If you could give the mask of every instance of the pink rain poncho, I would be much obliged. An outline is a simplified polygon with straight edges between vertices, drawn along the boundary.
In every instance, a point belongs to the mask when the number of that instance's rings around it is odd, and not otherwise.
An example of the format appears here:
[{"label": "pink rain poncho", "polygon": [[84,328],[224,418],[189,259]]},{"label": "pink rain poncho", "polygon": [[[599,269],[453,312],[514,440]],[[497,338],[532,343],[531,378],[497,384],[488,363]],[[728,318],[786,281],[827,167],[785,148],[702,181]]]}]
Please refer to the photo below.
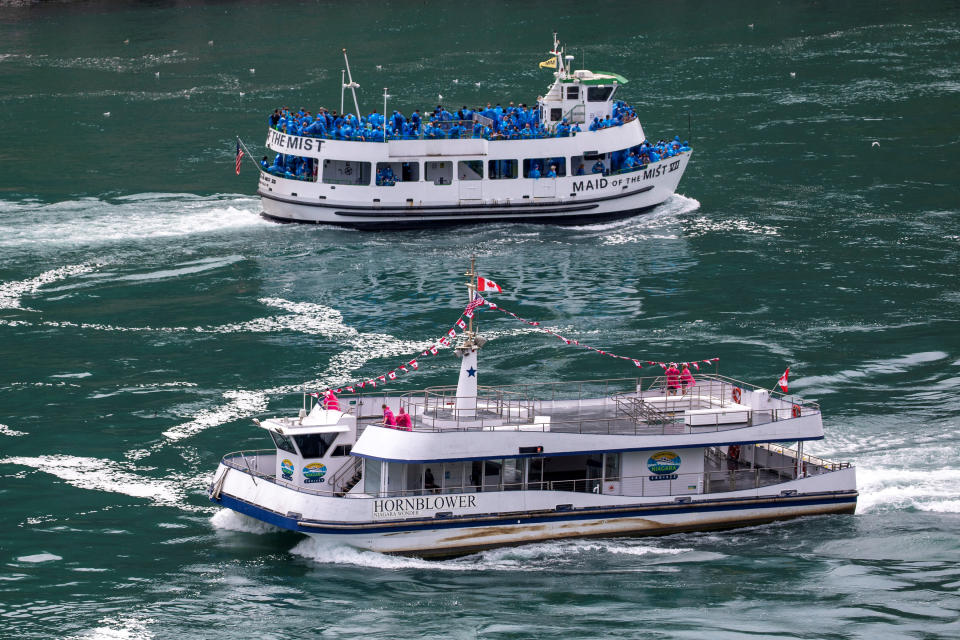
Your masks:
[{"label": "pink rain poncho", "polygon": [[384,424],[388,426],[396,426],[397,424],[396,418],[390,408],[385,405],[383,407]]},{"label": "pink rain poncho", "polygon": [[679,371],[673,363],[665,372],[667,388],[672,391],[679,388]]},{"label": "pink rain poncho", "polygon": [[323,401],[324,409],[331,410],[339,410],[339,406],[338,399],[332,390],[328,390],[325,396]]},{"label": "pink rain poncho", "polygon": [[402,406],[397,416],[396,417],[396,423],[398,428],[403,430],[412,431],[412,422],[410,414],[406,413]]},{"label": "pink rain poncho", "polygon": [[686,390],[688,387],[692,387],[696,384],[695,380],[687,366],[684,366],[682,371],[680,375],[680,380],[682,385]]}]

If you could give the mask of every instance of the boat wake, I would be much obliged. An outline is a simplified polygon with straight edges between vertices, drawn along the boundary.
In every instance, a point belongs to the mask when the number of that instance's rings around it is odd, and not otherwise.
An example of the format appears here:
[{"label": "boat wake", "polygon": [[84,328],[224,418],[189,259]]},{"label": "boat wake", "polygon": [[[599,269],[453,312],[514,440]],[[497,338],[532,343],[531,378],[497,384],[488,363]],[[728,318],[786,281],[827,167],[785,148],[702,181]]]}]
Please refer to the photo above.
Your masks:
[{"label": "boat wake", "polygon": [[[676,547],[628,538],[587,540],[581,539],[559,540],[491,550],[449,560],[426,560],[421,558],[389,555],[308,537],[291,549],[291,553],[322,564],[348,565],[390,570],[424,569],[435,571],[555,571],[559,570],[578,571],[582,567],[594,564],[585,561],[597,554],[610,554],[627,558],[643,558],[643,565],[610,568],[610,572],[637,571],[663,571],[666,565],[684,562],[701,562],[723,558],[724,554],[698,551],[690,548]],[[598,569],[594,565],[590,572],[596,573]]]},{"label": "boat wake", "polygon": [[[228,234],[247,227],[279,228],[261,217],[259,199],[246,196],[229,195],[197,196],[186,194],[147,193],[113,199],[88,198],[46,204],[35,200],[13,201],[0,200],[0,248],[35,249],[39,247],[64,248],[89,247],[129,241],[148,241],[199,234]],[[32,223],[23,224],[25,219]]]}]

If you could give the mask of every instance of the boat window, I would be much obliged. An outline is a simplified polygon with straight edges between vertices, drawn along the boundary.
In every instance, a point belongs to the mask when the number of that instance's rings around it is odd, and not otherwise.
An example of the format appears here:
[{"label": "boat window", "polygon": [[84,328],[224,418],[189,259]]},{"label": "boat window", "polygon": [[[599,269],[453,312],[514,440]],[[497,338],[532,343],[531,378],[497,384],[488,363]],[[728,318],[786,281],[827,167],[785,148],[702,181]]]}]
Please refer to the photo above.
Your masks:
[{"label": "boat window", "polygon": [[517,178],[518,172],[518,160],[488,160],[488,177],[491,179],[506,179]]},{"label": "boat window", "polygon": [[511,458],[503,460],[502,469],[502,478],[503,490],[509,491],[520,490],[523,488],[523,475],[522,477],[524,459]]},{"label": "boat window", "polygon": [[543,458],[536,458],[530,458],[527,475],[527,487],[531,490],[547,489],[543,482]]},{"label": "boat window", "polygon": [[469,491],[480,491],[482,488],[481,484],[482,480],[482,475],[483,461],[473,461],[471,464],[470,475],[469,475],[467,487]]},{"label": "boat window", "polygon": [[621,453],[607,453],[605,457],[604,481],[620,480],[620,463]]},{"label": "boat window", "polygon": [[350,455],[352,449],[352,445],[348,444],[342,445],[337,445],[334,449],[330,457],[342,457]]},{"label": "boat window", "polygon": [[274,442],[277,449],[289,452],[290,453],[297,454],[292,441],[289,437],[282,434],[276,433],[271,431],[270,434]]},{"label": "boat window", "polygon": [[338,435],[335,433],[318,433],[316,434],[310,434],[294,436],[294,439],[302,457],[306,459],[311,458],[322,458]]},{"label": "boat window", "polygon": [[363,470],[363,492],[374,497],[378,496],[380,492],[382,469],[382,460],[365,459]]},{"label": "boat window", "polygon": [[442,484],[444,493],[460,493],[463,488],[463,477],[466,464],[460,461],[456,463],[443,463],[443,477]]},{"label": "boat window", "polygon": [[452,184],[453,168],[453,163],[449,161],[436,161],[434,162],[425,162],[424,176],[426,181],[431,182],[437,185],[448,185]]},{"label": "boat window", "polygon": [[562,108],[551,108],[550,113],[550,122],[560,121],[563,117],[563,113]]},{"label": "boat window", "polygon": [[587,100],[590,102],[604,102],[609,99],[615,88],[611,86],[590,86],[587,91]]},{"label": "boat window", "polygon": [[327,184],[346,185],[369,185],[371,174],[371,163],[367,162],[362,162],[342,160],[325,159],[323,162],[323,182]]},{"label": "boat window", "polygon": [[458,161],[458,179],[461,181],[465,181],[482,180],[483,176],[483,164],[482,160],[471,160],[467,161]]},{"label": "boat window", "polygon": [[414,182],[419,181],[419,163],[415,162],[379,162],[376,166],[376,184],[379,186],[393,186],[399,182]]},{"label": "boat window", "polygon": [[579,99],[579,86],[567,86],[566,89],[566,99]]},{"label": "boat window", "polygon": [[484,462],[483,491],[496,491],[500,489],[501,469],[501,460],[493,461],[489,460]]},{"label": "boat window", "polygon": [[562,177],[566,175],[566,158],[560,157],[555,158],[539,158],[525,159],[523,162],[523,175],[526,179],[530,177],[530,171],[535,167],[540,173],[540,177],[546,177],[552,167],[555,172],[557,177]]},{"label": "boat window", "polygon": [[572,175],[590,175],[595,174],[608,175],[610,172],[610,153],[605,153],[601,154],[597,153],[586,153],[581,156],[572,156],[571,163]]}]

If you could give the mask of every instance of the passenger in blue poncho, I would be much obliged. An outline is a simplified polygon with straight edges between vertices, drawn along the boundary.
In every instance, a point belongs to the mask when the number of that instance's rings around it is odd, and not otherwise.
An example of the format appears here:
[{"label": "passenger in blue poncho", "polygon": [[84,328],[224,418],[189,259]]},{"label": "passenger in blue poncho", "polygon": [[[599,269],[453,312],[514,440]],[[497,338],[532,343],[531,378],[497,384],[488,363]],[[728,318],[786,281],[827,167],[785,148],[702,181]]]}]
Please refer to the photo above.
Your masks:
[{"label": "passenger in blue poncho", "polygon": [[538,179],[541,177],[541,173],[539,169],[539,164],[534,164],[532,168],[528,173],[528,177],[534,179]]},{"label": "passenger in blue poncho", "polygon": [[556,167],[555,165],[551,165],[549,170],[546,175],[547,178],[556,178],[557,176]]},{"label": "passenger in blue poncho", "polygon": [[601,160],[597,160],[592,168],[592,174],[600,174],[604,173],[605,169],[605,165]]}]

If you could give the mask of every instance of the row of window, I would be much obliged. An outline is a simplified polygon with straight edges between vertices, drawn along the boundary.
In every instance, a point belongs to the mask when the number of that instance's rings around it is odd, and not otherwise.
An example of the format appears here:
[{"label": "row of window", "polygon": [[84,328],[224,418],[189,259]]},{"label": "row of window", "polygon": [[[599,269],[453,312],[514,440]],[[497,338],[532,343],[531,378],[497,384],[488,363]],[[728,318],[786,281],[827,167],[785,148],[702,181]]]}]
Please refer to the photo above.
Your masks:
[{"label": "row of window", "polygon": [[554,490],[588,492],[595,491],[599,483],[620,480],[621,453],[609,453],[554,457],[510,458],[493,460],[440,463],[388,463],[372,459],[365,459],[363,477],[363,492],[372,496],[395,496],[449,493],[527,490]]},{"label": "row of window", "polygon": [[[438,185],[449,185],[453,183],[454,169],[458,181],[495,180],[525,178],[565,177],[570,166],[570,175],[602,174],[607,175],[625,170],[623,161],[629,154],[640,152],[638,146],[607,153],[587,153],[571,157],[568,166],[567,157],[547,157],[541,158],[488,160],[486,164],[481,160],[446,161],[423,161],[423,180]],[[369,186],[371,181],[372,163],[344,160],[324,159],[322,170],[322,181],[327,184]],[[375,172],[376,186],[392,186],[404,182],[419,182],[421,178],[421,162],[376,162]]]}]

